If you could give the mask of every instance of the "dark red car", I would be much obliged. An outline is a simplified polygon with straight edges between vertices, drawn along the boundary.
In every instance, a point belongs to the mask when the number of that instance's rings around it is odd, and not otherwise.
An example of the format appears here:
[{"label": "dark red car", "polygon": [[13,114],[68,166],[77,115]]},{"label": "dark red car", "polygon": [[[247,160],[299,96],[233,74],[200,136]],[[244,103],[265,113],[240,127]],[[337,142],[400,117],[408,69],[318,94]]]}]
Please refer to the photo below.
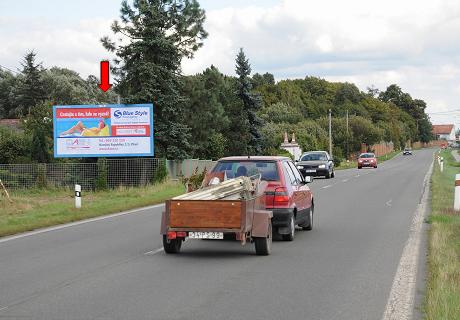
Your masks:
[{"label": "dark red car", "polygon": [[228,157],[220,159],[211,172],[225,172],[226,178],[232,178],[240,176],[249,176],[261,174],[261,179],[268,182],[268,186],[266,190],[266,209],[273,212],[272,224],[274,232],[281,234],[284,240],[291,241],[294,239],[296,224],[305,230],[311,230],[313,226],[314,202],[313,195],[307,184],[312,181],[310,177],[303,177],[292,161],[292,160],[286,157],[262,156],[256,156],[250,157],[239,156],[237,157]]},{"label": "dark red car", "polygon": [[362,153],[358,158],[358,169],[360,169],[364,167],[370,167],[377,168],[377,159],[374,153]]}]

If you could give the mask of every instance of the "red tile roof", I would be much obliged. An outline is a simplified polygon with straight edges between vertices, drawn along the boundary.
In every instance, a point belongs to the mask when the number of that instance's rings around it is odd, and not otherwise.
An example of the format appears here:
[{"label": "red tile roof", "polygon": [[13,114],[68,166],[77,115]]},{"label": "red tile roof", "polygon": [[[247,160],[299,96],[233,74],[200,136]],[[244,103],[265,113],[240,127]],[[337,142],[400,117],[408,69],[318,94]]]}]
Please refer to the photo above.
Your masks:
[{"label": "red tile roof", "polygon": [[432,126],[432,130],[433,134],[450,134],[452,131],[454,127],[454,125],[452,124],[449,124],[445,125],[434,125]]}]

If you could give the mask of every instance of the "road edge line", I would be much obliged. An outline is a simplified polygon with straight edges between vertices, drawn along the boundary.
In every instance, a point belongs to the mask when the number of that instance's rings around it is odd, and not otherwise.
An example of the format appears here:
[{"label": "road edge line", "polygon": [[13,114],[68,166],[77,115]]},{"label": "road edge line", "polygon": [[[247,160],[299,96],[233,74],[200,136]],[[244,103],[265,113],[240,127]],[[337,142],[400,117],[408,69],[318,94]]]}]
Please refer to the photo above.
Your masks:
[{"label": "road edge line", "polygon": [[414,308],[419,257],[421,248],[422,229],[427,210],[431,184],[430,179],[433,171],[434,159],[431,164],[424,178],[422,191],[422,195],[414,215],[410,228],[409,237],[404,247],[394,279],[382,320],[397,320],[412,319]]},{"label": "road edge line", "polygon": [[139,208],[107,215],[96,217],[86,219],[54,226],[39,229],[22,233],[16,235],[1,237],[0,240],[0,244],[3,243],[14,240],[27,237],[49,232],[56,231],[67,228],[89,223],[104,220],[118,217],[146,210],[158,208],[164,206],[164,202],[160,204],[158,204]]}]

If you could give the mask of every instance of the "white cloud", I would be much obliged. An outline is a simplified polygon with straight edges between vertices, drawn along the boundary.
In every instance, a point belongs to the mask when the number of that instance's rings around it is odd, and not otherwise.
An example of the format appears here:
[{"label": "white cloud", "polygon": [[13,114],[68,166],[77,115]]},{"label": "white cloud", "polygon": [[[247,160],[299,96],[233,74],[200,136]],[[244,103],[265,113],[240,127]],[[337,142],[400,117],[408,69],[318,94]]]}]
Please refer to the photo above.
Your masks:
[{"label": "white cloud", "polygon": [[12,18],[0,17],[0,38],[3,44],[0,48],[0,64],[4,65],[14,70],[20,67],[20,61],[27,51],[34,50],[37,54],[38,61],[43,61],[45,67],[58,66],[68,68],[77,71],[84,77],[90,74],[99,75],[99,62],[103,59],[110,58],[111,55],[103,48],[99,40],[104,34],[110,34],[110,20],[96,19],[81,20],[79,23],[56,27],[52,21],[42,18],[32,19]]},{"label": "white cloud", "polygon": [[[391,0],[383,1],[355,0],[351,1],[335,0],[318,1],[292,0],[279,1],[237,2],[226,1],[224,6],[212,1],[213,10],[208,11],[205,27],[209,34],[204,46],[196,54],[195,59],[183,61],[183,69],[186,74],[196,73],[213,64],[226,74],[234,74],[234,60],[239,48],[243,47],[251,63],[253,72],[272,72],[276,79],[301,78],[310,75],[321,77],[329,80],[354,82],[363,90],[372,85],[382,89],[392,83],[397,83],[414,97],[423,99],[428,102],[430,112],[459,109],[460,89],[460,42],[456,41],[460,27],[460,2],[456,0]],[[112,19],[94,18],[90,16],[85,20],[57,21],[52,16],[31,18],[31,13],[27,18],[9,17],[3,11],[0,20],[0,64],[13,69],[19,67],[19,61],[26,51],[33,49],[38,52],[38,59],[48,67],[55,65],[75,70],[85,77],[89,74],[99,75],[99,61],[110,56],[98,40],[105,35],[111,35],[110,26]],[[432,116],[435,122],[446,121],[450,118]]]},{"label": "white cloud", "polygon": [[[460,26],[460,2],[455,0],[404,1],[392,0],[381,2],[364,0],[344,1],[340,0],[318,1],[285,0],[276,5],[260,7],[252,6],[208,11],[206,25],[209,37],[194,59],[183,62],[184,72],[189,74],[199,72],[212,63],[228,74],[234,74],[234,60],[239,47],[243,47],[250,60],[254,72],[272,72],[277,79],[296,78],[312,75],[335,81],[355,82],[363,90],[372,85],[382,89],[393,83],[397,83],[414,97],[424,99],[429,105],[428,111],[433,112],[458,108],[457,103],[460,99],[460,70],[457,66],[460,61],[460,43],[456,40]],[[434,122],[447,121],[446,117],[432,116]]]}]

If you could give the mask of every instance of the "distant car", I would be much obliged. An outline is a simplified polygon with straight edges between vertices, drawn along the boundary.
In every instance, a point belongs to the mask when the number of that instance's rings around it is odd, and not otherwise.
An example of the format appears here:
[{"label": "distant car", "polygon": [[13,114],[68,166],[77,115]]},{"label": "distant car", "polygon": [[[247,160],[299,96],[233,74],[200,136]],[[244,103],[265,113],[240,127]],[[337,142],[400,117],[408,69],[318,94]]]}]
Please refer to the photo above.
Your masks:
[{"label": "distant car", "polygon": [[334,163],[332,157],[325,151],[312,151],[302,154],[302,155],[297,163],[297,167],[303,176],[323,176],[328,179],[335,176],[334,167]]},{"label": "distant car", "polygon": [[296,224],[306,230],[311,230],[313,226],[314,202],[313,194],[307,184],[312,181],[310,177],[303,177],[290,158],[284,157],[256,156],[252,157],[242,156],[236,157],[228,157],[220,159],[212,170],[212,173],[219,172],[224,172],[227,178],[232,178],[240,176],[251,176],[257,174],[261,174],[261,179],[267,181],[268,185],[265,194],[265,209],[273,212],[273,216],[272,220],[273,230],[282,236],[283,240],[292,241],[294,238]]},{"label": "distant car", "polygon": [[403,152],[403,155],[413,155],[412,150],[411,148],[405,148]]},{"label": "distant car", "polygon": [[362,153],[358,158],[358,169],[362,169],[364,167],[370,167],[377,168],[378,164],[377,163],[377,159],[374,153]]}]

